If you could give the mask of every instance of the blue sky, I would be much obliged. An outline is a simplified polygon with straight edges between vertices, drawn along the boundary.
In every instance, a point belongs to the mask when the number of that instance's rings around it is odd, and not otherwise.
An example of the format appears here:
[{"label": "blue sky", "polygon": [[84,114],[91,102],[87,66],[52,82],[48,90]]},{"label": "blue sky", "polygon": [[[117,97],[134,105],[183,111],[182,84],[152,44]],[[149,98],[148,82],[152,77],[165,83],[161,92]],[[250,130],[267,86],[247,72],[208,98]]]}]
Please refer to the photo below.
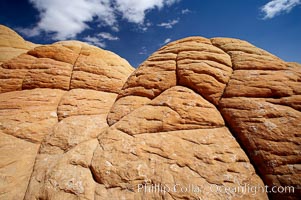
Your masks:
[{"label": "blue sky", "polygon": [[0,0],[0,23],[13,28],[27,40],[42,44],[48,44],[60,40],[74,39],[84,41],[114,52],[125,58],[135,67],[145,60],[148,56],[167,42],[190,36],[219,37],[230,37],[243,39],[278,56],[286,61],[293,61],[301,63],[301,0],[75,0],[71,1],[57,0]]}]

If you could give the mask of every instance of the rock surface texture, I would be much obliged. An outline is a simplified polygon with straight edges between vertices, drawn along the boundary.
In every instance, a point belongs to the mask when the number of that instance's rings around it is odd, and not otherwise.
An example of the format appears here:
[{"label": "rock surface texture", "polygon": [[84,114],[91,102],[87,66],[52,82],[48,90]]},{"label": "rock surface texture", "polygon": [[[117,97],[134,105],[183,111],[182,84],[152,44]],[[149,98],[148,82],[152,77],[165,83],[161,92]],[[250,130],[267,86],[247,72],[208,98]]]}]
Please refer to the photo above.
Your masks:
[{"label": "rock surface texture", "polygon": [[37,45],[30,42],[26,41],[14,31],[2,25],[0,25],[0,65],[4,62],[19,55],[23,53],[25,53],[29,50],[39,45]]},{"label": "rock surface texture", "polygon": [[[73,41],[66,41],[48,45],[38,46],[29,50],[23,51],[21,55],[8,60],[1,65],[0,70],[0,132],[1,136],[0,143],[0,199],[74,199],[78,198],[93,199],[95,195],[95,182],[89,169],[93,154],[98,144],[97,136],[108,127],[106,118],[119,92],[127,78],[134,70],[127,61],[115,54],[81,42]],[[1,27],[1,45],[10,48],[24,47],[27,42],[10,29]]]},{"label": "rock surface texture", "polygon": [[[4,62],[0,69],[0,199],[51,200],[80,199],[90,200],[121,199],[282,199],[296,199],[300,198],[301,175],[301,65],[296,63],[287,63],[265,51],[239,39],[190,37],[167,44],[152,55],[135,70],[126,61],[115,54],[81,42],[67,41],[35,47],[27,52]],[[294,193],[282,192],[265,194],[265,186],[294,186]]]}]

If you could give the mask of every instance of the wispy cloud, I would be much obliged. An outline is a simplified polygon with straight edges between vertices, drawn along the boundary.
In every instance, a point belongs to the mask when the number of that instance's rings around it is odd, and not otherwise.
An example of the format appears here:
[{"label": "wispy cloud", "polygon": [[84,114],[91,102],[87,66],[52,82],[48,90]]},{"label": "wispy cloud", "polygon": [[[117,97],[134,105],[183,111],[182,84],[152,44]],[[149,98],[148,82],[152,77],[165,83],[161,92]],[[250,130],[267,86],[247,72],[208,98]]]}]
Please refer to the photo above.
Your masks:
[{"label": "wispy cloud", "polygon": [[127,21],[132,23],[143,24],[145,20],[145,17],[148,11],[156,9],[161,9],[167,6],[171,6],[180,0],[101,0],[73,0],[72,2],[60,0],[28,0],[39,12],[39,21],[34,27],[19,28],[19,30],[28,36],[35,36],[40,34],[43,32],[50,34],[54,40],[62,40],[70,38],[75,38],[77,34],[81,33],[85,30],[90,28],[88,24],[90,22],[95,22],[103,26],[110,26],[113,31],[119,31],[118,20],[120,17]]},{"label": "wispy cloud", "polygon": [[138,29],[144,32],[146,32],[149,28],[150,27],[152,26],[152,23],[148,21],[149,22],[147,22],[143,24],[138,24]]},{"label": "wispy cloud", "polygon": [[183,9],[182,11],[181,9],[181,14],[187,14],[191,12],[189,9]]},{"label": "wispy cloud", "polygon": [[112,41],[113,40],[119,40],[119,38],[110,34],[111,33],[104,32],[102,32],[97,35],[99,36],[103,39],[110,40]]},{"label": "wispy cloud", "polygon": [[158,44],[159,47],[160,45],[160,47],[170,42],[171,42],[171,38],[166,38],[163,42]]},{"label": "wispy cloud", "polygon": [[164,44],[166,44],[170,42],[171,40],[171,38],[167,38],[166,40],[165,38]]},{"label": "wispy cloud", "polygon": [[146,55],[147,53],[147,48],[144,46],[143,46],[140,51],[139,54],[140,55]]},{"label": "wispy cloud", "polygon": [[177,20],[173,20],[166,22],[161,23],[156,26],[158,26],[163,27],[169,29],[173,28],[173,26],[179,22],[178,18]]},{"label": "wispy cloud", "polygon": [[301,4],[301,0],[272,0],[260,8],[264,15],[263,19],[269,19],[273,18],[278,15],[285,12],[288,13],[296,6]]},{"label": "wispy cloud", "polygon": [[106,47],[106,46],[105,42],[100,39],[100,38],[88,35],[89,36],[87,36],[82,39],[90,44],[104,48]]},{"label": "wispy cloud", "polygon": [[144,22],[145,16],[147,11],[151,10],[156,8],[159,9],[163,8],[165,6],[169,6],[179,1],[177,0],[116,0],[116,3],[115,8],[121,13],[123,18],[128,20],[130,22],[141,24]]},{"label": "wispy cloud", "polygon": [[93,45],[98,46],[102,48],[105,48],[106,46],[106,40],[113,41],[119,40],[119,38],[107,32],[102,32],[100,33],[99,33],[95,36],[91,36],[89,35],[83,38],[83,40]]}]

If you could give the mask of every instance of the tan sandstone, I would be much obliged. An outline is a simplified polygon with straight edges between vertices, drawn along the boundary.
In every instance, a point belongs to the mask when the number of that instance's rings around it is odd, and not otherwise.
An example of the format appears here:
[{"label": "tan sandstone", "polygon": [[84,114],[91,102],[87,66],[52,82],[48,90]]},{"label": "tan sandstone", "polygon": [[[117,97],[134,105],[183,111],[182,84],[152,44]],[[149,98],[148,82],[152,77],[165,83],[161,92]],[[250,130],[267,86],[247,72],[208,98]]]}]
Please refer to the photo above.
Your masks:
[{"label": "tan sandstone", "polygon": [[14,31],[5,26],[1,25],[0,26],[0,65],[4,62],[9,60],[21,54],[25,53],[29,50],[37,46],[39,46],[30,42],[26,41]]},{"label": "tan sandstone", "polygon": [[[5,61],[0,67],[0,159],[0,199],[70,199],[74,198],[93,199],[96,185],[89,168],[94,152],[98,143],[97,136],[104,130],[108,128],[106,118],[124,82],[133,70],[129,63],[115,54],[78,41],[64,41],[48,45],[38,46],[31,50],[27,49],[19,56],[12,58],[7,56]],[[0,43],[11,48],[22,48],[22,42],[27,43],[15,32],[17,39],[6,37],[2,38]],[[79,79],[75,73],[84,74],[88,72]],[[9,34],[13,34],[13,31],[5,27]],[[95,81],[91,81],[91,76],[95,77]]]},{"label": "tan sandstone", "polygon": [[[127,61],[115,54],[78,41],[65,41],[36,47],[16,57],[7,59],[0,67],[0,199],[41,199],[46,200],[81,199],[90,200],[121,199],[267,199],[296,199],[300,196],[301,114],[301,65],[297,63],[287,63],[273,55],[245,41],[228,38],[216,38],[190,37],[169,43],[154,53],[134,71]],[[260,192],[216,191],[216,187],[243,187],[246,185],[259,187],[270,186],[295,186],[295,193],[271,194]],[[170,187],[176,191],[148,192],[148,188],[155,184]],[[14,48],[12,41],[8,43],[0,42]],[[191,188],[185,192],[185,187]]]}]

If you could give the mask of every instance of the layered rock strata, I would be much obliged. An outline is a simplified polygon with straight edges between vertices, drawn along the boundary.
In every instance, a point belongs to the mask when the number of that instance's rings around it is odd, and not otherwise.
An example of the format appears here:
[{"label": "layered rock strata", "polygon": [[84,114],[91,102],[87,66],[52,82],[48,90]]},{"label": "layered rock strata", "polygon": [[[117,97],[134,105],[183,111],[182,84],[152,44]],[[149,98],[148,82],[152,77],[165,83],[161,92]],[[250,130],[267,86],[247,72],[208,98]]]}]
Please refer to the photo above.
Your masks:
[{"label": "layered rock strata", "polygon": [[9,60],[23,53],[25,53],[29,50],[39,45],[37,45],[30,42],[26,41],[14,31],[6,26],[0,25],[0,65],[4,62]]},{"label": "layered rock strata", "polygon": [[[81,42],[73,41],[66,41],[48,45],[38,46],[22,54],[3,63],[0,68],[0,132],[1,136],[0,143],[0,199],[59,199],[69,199],[80,197],[83,192],[89,199],[93,199],[95,184],[89,168],[93,153],[98,143],[96,139],[103,129],[108,127],[106,120],[107,115],[127,77],[132,73],[133,69],[129,63],[115,54]],[[83,184],[79,183],[74,179],[82,179]]]},{"label": "layered rock strata", "polygon": [[242,190],[245,186],[250,187],[265,188],[264,185],[273,186],[294,186],[294,193],[281,193],[269,194],[270,199],[297,199],[300,195],[301,176],[300,169],[301,142],[300,138],[301,66],[296,63],[287,63],[273,55],[246,42],[237,39],[190,37],[167,44],[153,54],[135,70],[126,61],[115,54],[81,42],[67,41],[35,47],[27,52],[4,62],[0,68],[0,177],[0,199],[98,199],[268,199],[267,194],[261,190],[256,192]]}]

